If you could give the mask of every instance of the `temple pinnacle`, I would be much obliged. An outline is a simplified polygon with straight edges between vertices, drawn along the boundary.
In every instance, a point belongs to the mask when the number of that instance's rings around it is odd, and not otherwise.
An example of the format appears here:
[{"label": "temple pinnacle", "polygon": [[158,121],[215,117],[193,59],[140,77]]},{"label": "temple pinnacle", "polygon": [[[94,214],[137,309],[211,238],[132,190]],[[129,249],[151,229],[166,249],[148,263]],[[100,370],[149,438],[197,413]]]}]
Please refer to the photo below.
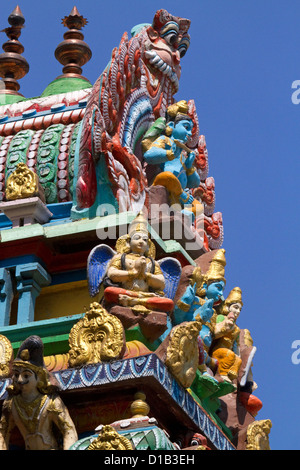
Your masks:
[{"label": "temple pinnacle", "polygon": [[24,48],[18,39],[21,34],[21,29],[24,27],[25,19],[18,5],[13,11],[8,18],[8,23],[11,25],[1,31],[6,33],[8,40],[2,46],[4,53],[0,54],[0,76],[2,77],[4,84],[4,89],[0,90],[0,93],[19,95],[23,96],[18,93],[20,86],[17,81],[25,76],[29,70],[29,65],[25,58],[21,55],[24,51]]},{"label": "temple pinnacle", "polygon": [[63,66],[63,75],[57,78],[66,77],[75,77],[85,79],[82,75],[82,69],[81,67],[91,59],[92,53],[90,47],[83,41],[84,37],[83,33],[80,30],[89,22],[80,15],[75,5],[70,14],[62,19],[62,24],[69,29],[64,35],[64,41],[58,45],[55,51],[55,57]]}]

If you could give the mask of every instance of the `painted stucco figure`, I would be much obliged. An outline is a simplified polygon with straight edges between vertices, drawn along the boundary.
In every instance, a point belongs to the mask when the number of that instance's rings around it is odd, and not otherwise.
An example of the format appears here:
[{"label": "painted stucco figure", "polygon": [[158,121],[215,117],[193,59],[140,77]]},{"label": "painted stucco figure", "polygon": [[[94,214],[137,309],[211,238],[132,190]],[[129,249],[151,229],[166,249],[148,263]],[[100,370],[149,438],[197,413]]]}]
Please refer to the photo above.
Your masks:
[{"label": "painted stucco figure", "polygon": [[[4,400],[0,425],[0,450],[8,450],[11,432],[16,425],[25,441],[25,450],[66,450],[78,440],[77,432],[67,409],[57,393],[57,387],[50,382],[49,375],[43,360],[43,344],[40,338],[36,336],[31,336],[22,343],[12,367],[12,384],[7,390],[10,397]],[[62,439],[62,449],[52,427],[56,427]]]},{"label": "painted stucco figure", "polygon": [[79,154],[76,194],[78,211],[106,201],[99,201],[99,174],[97,169],[104,158],[105,164],[102,169],[107,168],[107,175],[101,175],[103,183],[115,199],[119,210],[141,210],[145,200],[145,189],[148,184],[141,165],[142,156],[138,150],[140,138],[157,118],[164,115],[168,106],[172,104],[173,96],[178,90],[178,81],[180,77],[180,59],[185,53],[189,45],[190,39],[188,32],[190,21],[170,14],[165,10],[160,10],[155,13],[152,25],[148,24],[139,25],[133,28],[131,40],[125,32],[119,46],[113,50],[111,61],[94,85],[87,107],[83,122]]},{"label": "painted stucco figure", "polygon": [[241,365],[242,361],[240,357],[239,344],[239,339],[240,329],[236,324],[243,305],[242,298],[242,290],[238,287],[234,287],[222,305],[221,314],[217,315],[214,333],[214,339],[211,350],[212,357],[218,361],[218,370],[220,375],[226,380],[231,381],[237,379],[239,369]]},{"label": "painted stucco figure", "polygon": [[[189,107],[187,101],[180,101],[168,107],[164,127],[164,122],[162,122],[162,128],[163,132],[158,137],[153,139],[154,132],[151,127],[143,140],[144,156],[145,161],[149,164],[159,165],[161,172],[154,178],[153,185],[160,185],[165,186],[169,193],[171,204],[180,204],[184,209],[189,208],[194,214],[198,216],[203,213],[203,205],[189,193],[189,189],[196,188],[200,185],[200,176],[195,165],[196,153],[189,148],[186,144],[188,139],[191,138],[194,125],[192,118],[189,114]],[[152,128],[160,130],[158,122]]]},{"label": "painted stucco figure", "polygon": [[226,262],[224,249],[219,249],[215,255],[210,264],[209,270],[203,275],[198,276],[198,283],[194,278],[182,296],[178,301],[174,309],[174,320],[175,324],[179,324],[185,321],[193,321],[199,314],[202,320],[202,327],[200,331],[198,339],[199,349],[199,369],[203,374],[207,374],[207,366],[215,371],[217,367],[216,361],[210,357],[209,352],[213,340],[217,314],[215,308],[219,306],[223,299],[223,293],[226,281],[224,275]]},{"label": "painted stucco figure", "polygon": [[128,233],[117,240],[116,251],[105,245],[100,245],[94,248],[90,254],[88,261],[88,275],[90,294],[93,298],[103,290],[105,303],[130,307],[136,310],[170,312],[174,306],[173,297],[180,278],[181,268],[180,264],[176,259],[164,258],[158,263],[155,259],[155,246],[149,235],[148,224],[143,215],[139,214],[130,225]]}]

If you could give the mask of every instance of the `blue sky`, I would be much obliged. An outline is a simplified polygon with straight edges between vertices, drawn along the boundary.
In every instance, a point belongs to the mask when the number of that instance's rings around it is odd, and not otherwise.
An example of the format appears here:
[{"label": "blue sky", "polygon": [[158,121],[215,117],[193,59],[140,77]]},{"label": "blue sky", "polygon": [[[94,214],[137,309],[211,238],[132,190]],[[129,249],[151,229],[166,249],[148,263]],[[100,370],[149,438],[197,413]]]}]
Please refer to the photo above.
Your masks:
[{"label": "blue sky", "polygon": [[[214,177],[216,186],[216,210],[222,212],[225,234],[227,294],[235,286],[242,287],[244,306],[238,322],[240,328],[249,328],[257,348],[253,369],[254,379],[259,386],[255,393],[264,403],[256,419],[271,419],[273,425],[270,436],[271,449],[300,449],[298,433],[300,415],[298,403],[300,383],[300,365],[292,364],[292,343],[300,338],[300,326],[298,302],[299,255],[298,234],[300,228],[299,211],[299,199],[300,105],[292,103],[292,83],[300,78],[299,27],[300,3],[290,0],[213,0],[167,1],[113,0],[109,2],[90,0],[40,2],[36,0],[20,0],[19,5],[26,19],[21,41],[25,48],[24,54],[30,65],[29,74],[20,81],[22,95],[29,97],[40,95],[49,83],[61,73],[62,67],[54,58],[54,51],[66,30],[61,24],[61,18],[69,14],[74,4],[89,22],[82,32],[93,53],[91,61],[83,67],[83,73],[93,84],[109,61],[112,48],[118,45],[124,31],[130,31],[134,25],[152,21],[156,10],[163,8],[176,15],[191,19],[191,45],[182,62],[182,71],[178,99],[195,99],[201,132],[206,136],[210,169],[209,175]],[[7,26],[7,18],[17,3],[1,0],[1,30]]]}]

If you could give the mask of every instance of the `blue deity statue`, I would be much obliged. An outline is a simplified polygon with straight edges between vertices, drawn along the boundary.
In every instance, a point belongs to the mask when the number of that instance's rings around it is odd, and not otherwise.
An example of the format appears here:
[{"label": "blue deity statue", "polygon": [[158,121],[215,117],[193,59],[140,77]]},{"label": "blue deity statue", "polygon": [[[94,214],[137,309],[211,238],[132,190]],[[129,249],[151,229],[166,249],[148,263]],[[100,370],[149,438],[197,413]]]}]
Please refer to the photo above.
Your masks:
[{"label": "blue deity statue", "polygon": [[206,366],[210,366],[214,370],[214,362],[209,355],[209,350],[212,344],[214,337],[214,331],[217,315],[214,309],[224,300],[223,295],[226,282],[224,276],[224,268],[226,264],[224,249],[219,249],[212,260],[208,272],[203,276],[199,267],[195,269],[190,283],[176,305],[174,311],[174,322],[176,325],[186,321],[193,321],[199,315],[202,321],[202,326],[200,331],[198,340],[199,350],[199,369],[206,374]]},{"label": "blue deity statue", "polygon": [[189,189],[198,187],[200,183],[200,176],[194,163],[196,154],[186,144],[188,140],[192,135],[194,125],[192,119],[188,114],[188,103],[185,101],[180,101],[168,107],[167,114],[167,119],[163,118],[158,119],[145,135],[142,143],[144,152],[144,158],[147,163],[153,165],[158,165],[161,171],[154,180],[153,185],[162,185],[168,190],[171,204],[180,204],[183,209],[189,209],[193,213],[198,215],[203,212],[203,207],[201,203],[193,198],[189,193]]}]

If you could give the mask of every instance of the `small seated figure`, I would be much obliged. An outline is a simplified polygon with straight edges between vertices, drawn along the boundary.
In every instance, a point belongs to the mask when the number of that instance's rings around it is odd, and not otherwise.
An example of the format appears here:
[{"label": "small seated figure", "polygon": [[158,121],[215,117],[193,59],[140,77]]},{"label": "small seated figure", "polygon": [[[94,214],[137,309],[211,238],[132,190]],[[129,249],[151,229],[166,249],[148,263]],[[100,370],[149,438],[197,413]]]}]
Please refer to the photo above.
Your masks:
[{"label": "small seated figure", "polygon": [[235,287],[229,294],[221,308],[221,314],[217,315],[215,328],[214,331],[214,339],[211,350],[212,357],[218,361],[218,367],[220,375],[226,380],[231,382],[238,377],[238,372],[242,362],[241,358],[239,356],[239,338],[240,330],[236,323],[243,305],[242,298],[242,292],[239,287]]},{"label": "small seated figure", "polygon": [[214,371],[216,370],[216,363],[215,359],[210,357],[209,352],[213,340],[217,315],[214,307],[218,306],[223,298],[223,292],[225,285],[224,269],[226,264],[224,249],[219,249],[215,255],[210,264],[209,270],[201,277],[198,276],[198,281],[190,284],[181,298],[177,303],[174,310],[174,315],[175,323],[178,324],[184,321],[191,321],[195,319],[197,315],[201,315],[202,325],[198,339],[199,353],[199,369],[203,374],[207,374],[207,365]]},{"label": "small seated figure", "polygon": [[195,152],[191,151],[186,145],[187,140],[192,134],[194,124],[191,118],[188,114],[188,103],[185,101],[180,101],[168,107],[167,114],[167,121],[165,129],[160,128],[162,134],[154,140],[152,136],[153,132],[151,127],[142,142],[144,153],[144,159],[149,164],[159,165],[161,170],[154,180],[153,185],[160,185],[165,187],[169,193],[171,204],[180,204],[183,209],[191,210],[196,217],[203,213],[203,205],[190,194],[187,190],[199,187],[200,181],[200,177],[194,164],[195,158]]},{"label": "small seated figure", "polygon": [[[3,403],[2,414],[0,424],[0,450],[8,450],[11,432],[14,427],[18,428],[25,442],[25,450],[68,450],[78,439],[77,432],[67,409],[57,393],[58,389],[55,385],[51,384],[49,374],[44,364],[43,355],[43,344],[39,336],[31,336],[22,343],[12,366],[12,385],[6,388],[9,396]],[[62,438],[62,449],[58,439],[58,433]]]},{"label": "small seated figure", "polygon": [[163,273],[159,265],[155,260],[155,247],[149,236],[147,228],[147,222],[141,214],[132,222],[129,232],[127,236],[119,238],[116,247],[117,253],[111,260],[108,265],[105,283],[104,298],[106,302],[131,307],[136,310],[147,313],[154,310],[165,312],[173,310],[174,304],[172,300],[164,296],[165,280]]}]

